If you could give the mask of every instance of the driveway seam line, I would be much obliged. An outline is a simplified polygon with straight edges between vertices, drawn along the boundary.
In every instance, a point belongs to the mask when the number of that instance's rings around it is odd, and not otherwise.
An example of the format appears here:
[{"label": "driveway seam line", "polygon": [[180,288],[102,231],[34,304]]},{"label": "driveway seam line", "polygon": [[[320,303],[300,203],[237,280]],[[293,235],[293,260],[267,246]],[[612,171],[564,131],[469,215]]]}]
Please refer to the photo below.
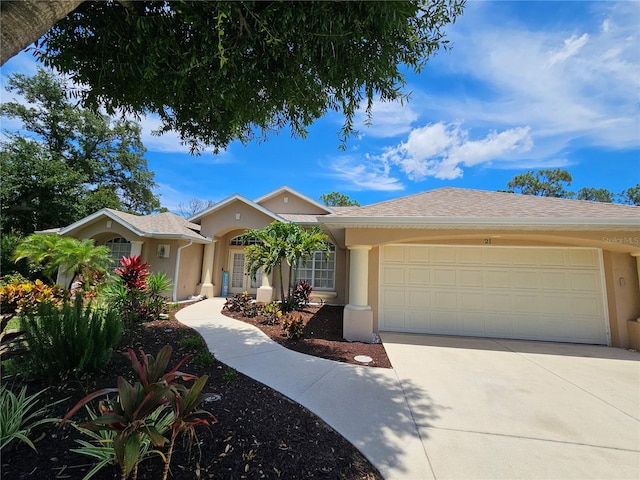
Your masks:
[{"label": "driveway seam line", "polygon": [[640,418],[635,417],[602,398],[579,385],[565,378],[559,374],[540,364],[528,357],[506,345],[505,345],[494,339],[493,341],[498,344],[520,357],[542,369],[548,372],[567,383],[586,393],[590,396],[613,408],[617,411],[634,420],[640,423]]},{"label": "driveway seam line", "polygon": [[470,430],[466,430],[451,428],[422,425],[422,428],[428,428],[437,430],[475,434],[478,435],[485,435],[528,440],[563,444],[612,450],[634,453],[640,453],[640,449],[631,449],[627,448],[606,446],[577,442],[573,442],[558,440],[524,436],[499,433]]},{"label": "driveway seam line", "polygon": [[434,480],[438,480],[425,445],[425,439],[423,439],[418,423],[415,418],[414,413],[410,404],[407,398],[403,383],[399,376],[397,371],[393,369],[394,373],[399,385],[402,392],[405,403],[408,409],[417,434],[421,444],[430,469]]},{"label": "driveway seam line", "polygon": [[309,389],[335,369],[339,365],[331,365],[331,366],[326,372],[319,376],[316,380],[311,383],[303,390],[299,392],[299,396],[301,396],[306,393]]}]

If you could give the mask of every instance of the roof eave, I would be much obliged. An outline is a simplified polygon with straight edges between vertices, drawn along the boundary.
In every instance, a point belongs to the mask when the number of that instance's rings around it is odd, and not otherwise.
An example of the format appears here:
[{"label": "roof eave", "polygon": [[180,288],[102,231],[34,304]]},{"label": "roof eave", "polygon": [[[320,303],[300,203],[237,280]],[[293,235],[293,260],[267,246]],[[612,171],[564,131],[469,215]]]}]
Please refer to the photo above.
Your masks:
[{"label": "roof eave", "polygon": [[363,228],[457,228],[497,228],[516,229],[520,228],[531,229],[545,229],[549,228],[565,230],[595,230],[640,228],[640,220],[633,218],[601,218],[575,217],[571,218],[555,217],[545,217],[535,218],[529,217],[499,218],[455,217],[341,217],[331,216],[327,217],[317,216],[318,222],[327,226]]}]

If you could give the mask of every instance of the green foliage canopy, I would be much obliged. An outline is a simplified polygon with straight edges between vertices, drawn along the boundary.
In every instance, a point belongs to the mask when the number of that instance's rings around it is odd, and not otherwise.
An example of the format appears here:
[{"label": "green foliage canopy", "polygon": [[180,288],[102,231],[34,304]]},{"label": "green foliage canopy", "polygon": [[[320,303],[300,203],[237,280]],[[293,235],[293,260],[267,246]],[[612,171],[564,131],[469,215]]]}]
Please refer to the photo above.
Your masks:
[{"label": "green foliage canopy", "polygon": [[305,136],[308,125],[329,111],[343,112],[345,120],[340,133],[343,142],[353,131],[354,118],[363,100],[370,115],[373,99],[400,100],[407,98],[400,90],[404,83],[404,68],[420,71],[430,57],[442,47],[449,47],[443,30],[461,14],[465,0],[421,0],[377,2],[363,0],[344,2],[312,1],[218,1],[214,2],[188,1],[84,2],[43,37],[35,54],[41,61],[69,75],[77,83],[89,87],[79,93],[91,105],[104,105],[109,113],[120,110],[130,113],[156,112],[162,120],[162,131],[175,130],[194,151],[208,144],[219,150],[235,139],[245,142],[266,138],[267,133],[289,126],[293,136]]},{"label": "green foliage canopy", "polygon": [[319,195],[321,200],[326,206],[360,206],[360,204],[357,200],[353,199],[346,195],[336,191],[332,191],[331,193]]},{"label": "green foliage canopy", "polygon": [[25,235],[39,230],[67,225],[103,207],[115,208],[131,212],[150,213],[160,207],[158,198],[154,194],[153,172],[148,170],[138,124],[130,121],[111,121],[108,117],[80,107],[68,101],[63,80],[40,68],[32,78],[18,73],[8,79],[8,91],[21,94],[29,104],[12,101],[0,104],[0,113],[3,117],[18,119],[22,124],[21,132],[7,134],[7,139],[0,144],[0,163],[3,179],[0,189],[2,204],[2,233],[14,231]]},{"label": "green foliage canopy", "polygon": [[532,170],[517,175],[507,183],[508,192],[529,195],[564,198],[574,198],[578,200],[592,201],[606,203],[618,203],[634,205],[640,205],[640,184],[629,188],[616,195],[612,192],[604,188],[583,187],[575,194],[565,189],[572,183],[572,176],[568,171],[560,169],[548,170],[543,169],[536,172]]}]

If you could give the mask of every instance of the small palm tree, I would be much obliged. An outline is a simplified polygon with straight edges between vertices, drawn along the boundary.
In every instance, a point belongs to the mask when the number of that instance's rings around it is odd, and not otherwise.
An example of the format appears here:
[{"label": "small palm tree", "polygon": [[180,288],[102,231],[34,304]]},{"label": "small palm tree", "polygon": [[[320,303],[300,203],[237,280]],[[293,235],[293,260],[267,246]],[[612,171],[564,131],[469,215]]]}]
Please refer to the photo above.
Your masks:
[{"label": "small palm tree", "polygon": [[[294,223],[284,223],[276,221],[262,229],[248,230],[243,237],[246,244],[250,239],[258,242],[246,247],[245,251],[249,272],[253,277],[262,266],[266,274],[270,274],[274,269],[278,270],[282,305],[292,296],[292,287],[296,284],[297,268],[300,259],[319,250],[329,255],[328,236],[317,226],[306,230]],[[288,263],[290,288],[284,289],[283,274],[283,262]]]},{"label": "small palm tree", "polygon": [[84,282],[88,282],[94,274],[105,272],[112,261],[108,247],[102,246],[95,246],[94,241],[90,239],[81,240],[69,237],[61,237],[57,235],[46,235],[32,234],[24,239],[17,247],[14,256],[15,261],[25,258],[31,263],[41,266],[45,275],[53,282],[53,277],[59,269],[64,273],[71,276],[70,288],[75,279],[82,277]]}]

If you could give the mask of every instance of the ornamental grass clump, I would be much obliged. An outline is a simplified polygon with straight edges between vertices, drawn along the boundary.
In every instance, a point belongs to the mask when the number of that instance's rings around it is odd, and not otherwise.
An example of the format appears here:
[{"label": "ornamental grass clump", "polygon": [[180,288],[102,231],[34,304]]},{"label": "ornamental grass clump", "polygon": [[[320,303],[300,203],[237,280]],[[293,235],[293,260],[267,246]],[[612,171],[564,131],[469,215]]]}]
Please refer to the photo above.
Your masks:
[{"label": "ornamental grass clump", "polygon": [[43,303],[25,312],[20,319],[20,326],[28,347],[28,354],[23,359],[23,364],[30,373],[37,376],[58,375],[62,371],[91,372],[103,367],[109,362],[113,348],[118,342],[122,333],[122,323],[115,311],[93,308],[91,303],[84,305],[82,297],[77,296],[73,302],[64,302],[61,308],[50,303]]},{"label": "ornamental grass clump", "polygon": [[29,437],[33,429],[42,424],[56,422],[58,419],[47,418],[43,418],[46,412],[46,407],[38,407],[38,399],[44,390],[28,396],[26,387],[22,387],[17,395],[9,389],[6,384],[0,385],[0,450],[4,450],[8,446],[14,442],[23,442],[36,451],[35,445]]}]

